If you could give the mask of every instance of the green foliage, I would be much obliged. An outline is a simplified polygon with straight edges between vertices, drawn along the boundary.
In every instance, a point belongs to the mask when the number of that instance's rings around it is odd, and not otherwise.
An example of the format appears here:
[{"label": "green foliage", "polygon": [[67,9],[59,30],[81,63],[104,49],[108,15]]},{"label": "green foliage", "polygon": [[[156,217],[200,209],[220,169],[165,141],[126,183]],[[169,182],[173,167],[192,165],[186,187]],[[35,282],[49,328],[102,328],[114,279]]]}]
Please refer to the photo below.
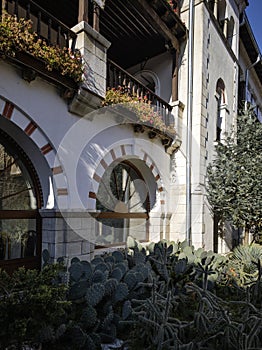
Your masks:
[{"label": "green foliage", "polygon": [[[243,288],[241,281],[230,273],[231,266],[235,265],[235,256],[241,259],[236,251],[227,257],[223,257],[200,249],[196,251],[183,242],[176,245],[177,250],[173,251],[170,245],[161,242],[154,245],[154,256],[151,260],[152,249],[148,259],[153,263],[153,268],[156,274],[150,289],[151,293],[143,299],[132,299],[132,317],[122,321],[125,326],[131,326],[130,349],[150,349],[154,350],[175,349],[250,349],[261,348],[262,320],[260,316],[262,303],[261,292],[261,270],[260,263],[256,264],[255,260],[260,256],[256,246],[250,249],[250,259],[242,263],[247,264],[254,259],[253,268],[257,269],[257,280],[252,276],[247,274],[248,286]],[[162,268],[157,267],[156,260]]]},{"label": "green foliage", "polygon": [[[200,349],[205,350],[213,349],[248,350],[262,348],[262,303],[261,260],[262,248],[258,245],[242,246],[225,256],[189,246],[186,241],[179,243],[163,241],[145,246],[134,240],[130,241],[130,251],[118,251],[97,257],[90,262],[72,259],[68,272],[58,264],[54,265],[47,264],[41,272],[20,270],[11,277],[2,272],[0,278],[1,297],[0,302],[0,340],[1,348],[10,350],[13,344],[18,350],[27,345],[35,349],[40,346],[44,349],[56,350],[87,349],[100,350],[103,343],[113,343],[117,338],[123,340],[130,350]],[[49,255],[45,253],[45,260],[50,261]],[[69,283],[65,277],[69,272]],[[61,280],[68,282],[61,285]]]},{"label": "green foliage", "polygon": [[62,336],[65,330],[65,320],[70,304],[66,299],[67,288],[64,284],[60,283],[59,274],[61,267],[58,265],[49,265],[40,272],[35,270],[26,270],[23,268],[18,269],[12,276],[7,275],[4,271],[0,271],[0,339],[1,349],[12,346],[18,349],[24,344],[31,346],[38,343],[48,347]]},{"label": "green foliage", "polygon": [[230,253],[230,257],[227,272],[230,275],[231,279],[235,281],[238,285],[242,287],[246,287],[251,285],[255,282],[261,278],[261,268],[260,264],[262,260],[262,246],[257,244],[253,244],[249,245],[242,245],[238,246]]},{"label": "green foliage", "polygon": [[[131,314],[131,309],[130,298],[139,296],[141,290],[140,283],[147,282],[148,272],[148,267],[144,264],[137,265],[134,258],[121,251],[115,251],[111,254],[94,258],[90,263],[83,261],[73,260],[69,269],[70,276],[69,293],[69,299],[72,303],[72,308],[69,317],[70,321],[74,327],[68,327],[63,339],[59,341],[68,349],[74,348],[83,349],[89,348],[98,349],[101,342],[113,342],[117,334],[122,332],[119,322],[122,316],[126,318]],[[77,333],[77,338],[74,333]]]},{"label": "green foliage", "polygon": [[212,206],[214,213],[220,217],[222,221],[228,220],[232,222],[235,227],[245,227],[248,229],[255,227],[260,232],[262,228],[262,135],[262,125],[253,114],[251,110],[238,116],[237,121],[237,138],[233,134],[223,142],[219,142],[216,148],[217,155],[213,162],[208,169],[208,182],[207,189],[209,202]]},{"label": "green foliage", "polygon": [[82,82],[83,68],[81,57],[78,51],[74,52],[67,48],[61,49],[58,47],[48,45],[44,40],[37,37],[37,34],[32,31],[32,24],[30,20],[26,20],[22,18],[18,20],[15,16],[4,13],[0,19],[0,53],[1,57],[9,56],[14,57],[16,56],[17,52],[25,52],[39,59],[43,60],[46,64],[46,69],[50,71],[57,70],[63,75],[67,76],[73,79],[77,82]]}]

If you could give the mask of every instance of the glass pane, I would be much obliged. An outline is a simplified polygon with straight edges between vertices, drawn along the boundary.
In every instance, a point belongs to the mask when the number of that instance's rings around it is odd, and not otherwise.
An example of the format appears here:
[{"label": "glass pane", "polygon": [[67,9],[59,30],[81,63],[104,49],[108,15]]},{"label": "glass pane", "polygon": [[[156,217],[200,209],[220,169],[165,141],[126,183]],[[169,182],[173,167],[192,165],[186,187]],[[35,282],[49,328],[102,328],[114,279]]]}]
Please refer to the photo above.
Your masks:
[{"label": "glass pane", "polygon": [[13,150],[7,149],[4,145],[0,144],[0,210],[25,210],[36,209],[36,198],[34,193],[33,186],[28,173],[26,169],[19,158]]},{"label": "glass pane", "polygon": [[103,175],[99,188],[97,196],[97,210],[101,210],[103,212],[118,212],[122,213],[135,212],[147,212],[148,196],[148,190],[146,184],[136,170],[127,164],[123,163],[118,164],[112,164]]},{"label": "glass pane", "polygon": [[121,243],[125,243],[129,235],[141,241],[147,240],[147,220],[143,218],[122,219],[112,218],[108,218],[106,219],[100,219],[96,222],[98,226],[96,232],[98,233],[96,239],[96,244],[106,245],[111,244]]},{"label": "glass pane", "polygon": [[134,219],[130,219],[128,236],[129,235],[133,237],[139,241],[147,241],[148,239],[148,222],[146,219],[136,218],[132,218]]},{"label": "glass pane", "polygon": [[36,256],[36,238],[37,240],[36,231],[36,219],[0,219],[0,260],[7,260],[19,258],[30,257]]}]

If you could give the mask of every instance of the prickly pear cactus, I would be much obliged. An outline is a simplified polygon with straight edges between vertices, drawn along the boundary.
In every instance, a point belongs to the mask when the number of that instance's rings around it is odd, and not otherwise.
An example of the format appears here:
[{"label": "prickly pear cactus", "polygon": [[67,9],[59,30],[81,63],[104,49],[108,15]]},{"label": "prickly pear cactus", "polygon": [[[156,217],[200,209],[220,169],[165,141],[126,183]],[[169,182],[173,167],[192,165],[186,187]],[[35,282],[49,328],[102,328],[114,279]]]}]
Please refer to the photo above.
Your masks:
[{"label": "prickly pear cactus", "polygon": [[[73,259],[69,271],[70,276],[69,293],[69,298],[73,303],[75,310],[75,315],[81,315],[78,325],[85,336],[92,348],[94,337],[98,336],[101,341],[112,341],[119,330],[122,331],[118,326],[123,314],[127,319],[131,314],[131,302],[129,298],[139,297],[143,291],[143,287],[139,287],[141,283],[147,283],[150,267],[146,261],[146,253],[138,250],[131,256],[122,251],[115,251],[111,254],[103,256],[95,257],[90,263],[85,261],[79,261],[79,259]],[[78,328],[73,330],[80,336],[82,335]]]},{"label": "prickly pear cactus", "polygon": [[88,305],[95,306],[102,300],[105,294],[105,288],[104,284],[100,283],[95,283],[97,284],[94,284],[90,287],[87,289],[85,297]]}]

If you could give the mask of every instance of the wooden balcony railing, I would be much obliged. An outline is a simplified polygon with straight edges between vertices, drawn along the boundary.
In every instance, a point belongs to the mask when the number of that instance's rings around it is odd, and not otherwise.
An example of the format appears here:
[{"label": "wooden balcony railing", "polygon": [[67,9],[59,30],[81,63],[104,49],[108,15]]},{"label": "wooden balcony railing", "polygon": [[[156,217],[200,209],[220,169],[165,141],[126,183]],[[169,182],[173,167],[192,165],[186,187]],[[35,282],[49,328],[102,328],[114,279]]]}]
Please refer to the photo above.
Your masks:
[{"label": "wooden balcony railing", "polygon": [[48,45],[55,45],[61,48],[71,48],[74,52],[77,35],[69,28],[53,16],[31,0],[0,0],[0,14],[1,16],[3,8],[8,14],[15,15],[19,18],[31,19],[32,23],[33,29],[37,34],[38,36],[46,41]]},{"label": "wooden balcony railing", "polygon": [[151,105],[155,112],[157,112],[161,117],[166,126],[174,126],[174,119],[172,113],[172,106],[154,93],[153,91],[149,89],[133,76],[126,71],[120,67],[115,63],[108,59],[107,72],[107,88],[113,88],[117,89],[120,87],[124,88],[124,92],[134,96],[136,96],[151,102]]}]

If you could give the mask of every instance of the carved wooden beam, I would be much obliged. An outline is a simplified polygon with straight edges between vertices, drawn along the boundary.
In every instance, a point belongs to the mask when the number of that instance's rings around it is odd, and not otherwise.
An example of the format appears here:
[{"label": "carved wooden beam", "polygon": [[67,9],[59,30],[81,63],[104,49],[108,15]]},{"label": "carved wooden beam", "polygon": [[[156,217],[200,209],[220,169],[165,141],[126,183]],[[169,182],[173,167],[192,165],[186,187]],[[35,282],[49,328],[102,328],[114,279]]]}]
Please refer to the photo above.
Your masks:
[{"label": "carved wooden beam", "polygon": [[154,10],[148,3],[146,0],[139,0],[139,3],[143,6],[146,11],[146,13],[152,18],[150,19],[154,21],[154,25],[156,26],[156,30],[158,30],[166,39],[170,41],[173,47],[178,51],[179,51],[179,47],[180,45],[175,35],[167,26],[161,19],[157,13]]}]

